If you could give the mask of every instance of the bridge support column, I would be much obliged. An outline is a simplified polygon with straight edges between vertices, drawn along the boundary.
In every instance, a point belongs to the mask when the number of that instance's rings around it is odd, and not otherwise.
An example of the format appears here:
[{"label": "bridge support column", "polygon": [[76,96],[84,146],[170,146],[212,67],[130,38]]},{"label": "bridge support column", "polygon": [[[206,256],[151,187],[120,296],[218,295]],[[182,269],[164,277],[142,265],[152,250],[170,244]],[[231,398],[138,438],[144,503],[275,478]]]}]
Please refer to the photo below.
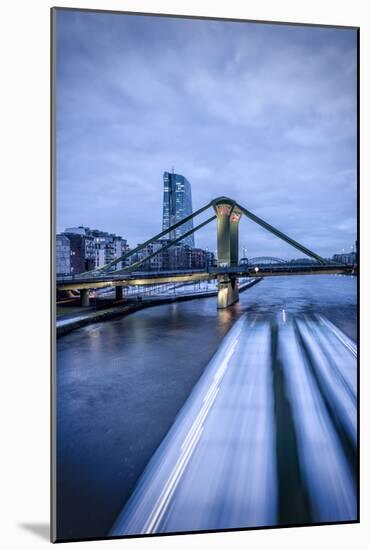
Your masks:
[{"label": "bridge support column", "polygon": [[214,206],[217,217],[217,247],[218,267],[226,267],[234,265],[238,265],[239,233],[239,223],[242,213],[235,203],[229,199],[224,198],[219,200]]},{"label": "bridge support column", "polygon": [[115,289],[116,299],[117,301],[121,301],[123,298],[123,287],[121,286],[116,286]]},{"label": "bridge support column", "polygon": [[239,262],[239,223],[242,213],[236,206],[230,215],[230,266],[237,266]]},{"label": "bridge support column", "polygon": [[218,285],[217,308],[222,309],[226,308],[230,306],[239,300],[238,279],[235,277],[230,277],[227,275],[220,275],[218,278]]},{"label": "bridge support column", "polygon": [[217,247],[218,267],[225,267],[230,265],[231,261],[230,231],[230,216],[232,209],[232,204],[224,202],[226,203],[218,204],[215,207],[217,218]]},{"label": "bridge support column", "polygon": [[81,289],[80,292],[80,305],[83,307],[88,307],[89,305],[89,289]]},{"label": "bridge support column", "polygon": [[[225,268],[238,265],[239,257],[239,222],[242,215],[241,211],[233,201],[224,197],[219,199],[214,205],[217,217],[217,247],[218,267]],[[217,308],[227,308],[239,300],[238,284],[238,279],[228,274],[224,268],[226,274],[218,276],[218,295]]]}]

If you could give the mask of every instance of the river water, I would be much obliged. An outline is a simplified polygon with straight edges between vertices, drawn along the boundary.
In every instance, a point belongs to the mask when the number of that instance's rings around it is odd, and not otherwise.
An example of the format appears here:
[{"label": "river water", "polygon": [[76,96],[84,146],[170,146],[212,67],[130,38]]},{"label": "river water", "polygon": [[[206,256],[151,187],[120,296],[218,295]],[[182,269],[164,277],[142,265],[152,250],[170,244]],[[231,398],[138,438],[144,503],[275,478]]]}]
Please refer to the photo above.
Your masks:
[{"label": "river water", "polygon": [[79,329],[59,339],[57,353],[57,387],[58,539],[105,537],[133,490],[142,471],[172,424],[174,419],[227,332],[244,312],[249,312],[260,319],[270,320],[279,315],[289,318],[303,314],[321,313],[355,341],[356,339],[356,277],[330,275],[325,276],[267,278],[239,296],[241,301],[227,310],[217,311],[215,297],[153,307],[125,317]]}]

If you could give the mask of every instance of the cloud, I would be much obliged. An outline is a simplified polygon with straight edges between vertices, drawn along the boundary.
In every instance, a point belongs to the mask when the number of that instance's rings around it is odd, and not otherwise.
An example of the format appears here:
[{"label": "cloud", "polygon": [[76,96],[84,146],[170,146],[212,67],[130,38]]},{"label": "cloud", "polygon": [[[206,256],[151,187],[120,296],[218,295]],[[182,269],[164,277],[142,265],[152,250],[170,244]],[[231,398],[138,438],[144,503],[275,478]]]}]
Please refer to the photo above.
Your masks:
[{"label": "cloud", "polygon": [[[194,209],[216,196],[228,195],[303,243],[314,245],[318,253],[329,256],[337,249],[348,248],[355,239],[356,195],[356,33],[351,30],[159,18],[66,11],[59,10],[57,18],[57,212],[59,232],[67,226],[83,224],[122,234],[133,246],[161,229],[162,173],[172,167],[191,181]],[[275,254],[295,255],[274,238],[250,228],[243,238],[255,256],[264,253],[263,247],[275,247]],[[215,228],[208,225],[196,238],[199,246],[215,248]]]}]

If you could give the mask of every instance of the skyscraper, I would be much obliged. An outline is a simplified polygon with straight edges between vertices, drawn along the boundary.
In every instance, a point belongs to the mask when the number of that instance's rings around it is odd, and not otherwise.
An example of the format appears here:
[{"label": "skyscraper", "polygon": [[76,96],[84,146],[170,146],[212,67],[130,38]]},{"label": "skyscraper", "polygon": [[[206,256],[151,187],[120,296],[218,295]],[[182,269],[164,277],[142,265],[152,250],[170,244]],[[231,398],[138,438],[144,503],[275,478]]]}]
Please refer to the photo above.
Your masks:
[{"label": "skyscraper", "polygon": [[[164,172],[163,177],[164,188],[163,205],[163,230],[178,222],[192,214],[192,201],[191,184],[184,176],[174,173]],[[170,232],[169,238],[174,240],[193,228],[193,220],[190,220],[175,230]],[[195,247],[194,233],[181,241],[182,244]]]}]

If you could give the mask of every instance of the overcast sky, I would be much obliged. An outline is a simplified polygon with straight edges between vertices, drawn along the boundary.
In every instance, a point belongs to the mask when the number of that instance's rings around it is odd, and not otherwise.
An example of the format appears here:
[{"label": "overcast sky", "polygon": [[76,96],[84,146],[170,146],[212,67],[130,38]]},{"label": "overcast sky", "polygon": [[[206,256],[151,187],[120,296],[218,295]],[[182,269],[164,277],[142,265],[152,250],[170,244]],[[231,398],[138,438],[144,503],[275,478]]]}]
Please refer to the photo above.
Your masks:
[{"label": "overcast sky", "polygon": [[[216,196],[227,195],[270,223],[323,256],[350,249],[356,238],[356,34],[354,30],[136,16],[68,11],[57,11],[57,231],[73,226],[83,225],[123,235],[132,247],[160,231],[162,222],[163,172],[173,169],[191,181],[194,211]],[[249,257],[264,255],[294,257],[302,255],[244,218],[240,227],[240,245]],[[196,245],[215,249],[216,231],[214,222],[196,234]]]}]

